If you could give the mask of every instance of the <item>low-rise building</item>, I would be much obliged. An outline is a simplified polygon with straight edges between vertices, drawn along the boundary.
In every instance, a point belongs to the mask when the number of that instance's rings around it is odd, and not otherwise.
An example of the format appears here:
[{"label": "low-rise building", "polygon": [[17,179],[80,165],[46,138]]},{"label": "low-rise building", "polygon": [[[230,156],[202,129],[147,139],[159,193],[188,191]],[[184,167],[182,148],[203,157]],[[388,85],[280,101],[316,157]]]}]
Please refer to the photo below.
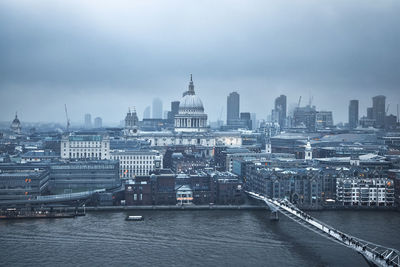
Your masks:
[{"label": "low-rise building", "polygon": [[337,178],[336,195],[336,203],[345,206],[394,206],[394,189],[393,180],[388,178],[369,178],[349,177],[347,178]]},{"label": "low-rise building", "polygon": [[110,159],[110,139],[108,135],[97,134],[89,133],[71,133],[71,134],[63,136],[61,140],[61,158],[64,159]]},{"label": "low-rise building", "polygon": [[119,176],[119,165],[118,161],[108,160],[104,160],[100,161],[80,161],[60,163],[50,165],[50,175],[51,179],[49,188],[51,193],[55,194],[62,193],[78,192],[99,189],[108,189],[117,187],[121,185],[121,180]]},{"label": "low-rise building", "polygon": [[49,183],[49,174],[48,170],[14,170],[12,171],[4,171],[0,172],[0,200],[23,200],[32,199],[40,195],[47,190]]},{"label": "low-rise building", "polygon": [[110,159],[119,161],[119,174],[121,178],[132,178],[138,175],[149,175],[152,171],[163,168],[163,158],[162,154],[155,150],[113,150],[110,154]]}]

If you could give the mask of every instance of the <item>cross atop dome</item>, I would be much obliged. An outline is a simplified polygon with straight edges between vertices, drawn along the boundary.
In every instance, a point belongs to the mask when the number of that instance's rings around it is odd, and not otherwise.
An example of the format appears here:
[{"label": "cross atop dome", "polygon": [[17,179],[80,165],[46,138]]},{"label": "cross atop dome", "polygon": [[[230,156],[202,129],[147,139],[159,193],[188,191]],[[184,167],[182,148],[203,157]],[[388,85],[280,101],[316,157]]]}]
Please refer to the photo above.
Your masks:
[{"label": "cross atop dome", "polygon": [[193,95],[195,94],[193,81],[192,77],[192,73],[190,76],[190,82],[188,87],[188,91],[187,94]]}]

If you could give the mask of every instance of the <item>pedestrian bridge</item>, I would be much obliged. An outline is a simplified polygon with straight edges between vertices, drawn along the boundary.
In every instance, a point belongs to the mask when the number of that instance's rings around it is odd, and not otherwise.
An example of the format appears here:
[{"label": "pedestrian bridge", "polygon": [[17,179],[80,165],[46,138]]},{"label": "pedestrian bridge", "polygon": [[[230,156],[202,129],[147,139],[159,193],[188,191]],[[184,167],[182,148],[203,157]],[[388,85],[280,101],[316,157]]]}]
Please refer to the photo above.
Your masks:
[{"label": "pedestrian bridge", "polygon": [[38,204],[50,204],[66,202],[70,202],[84,200],[90,198],[93,194],[105,192],[107,190],[103,189],[99,189],[97,190],[93,190],[75,193],[61,194],[56,195],[38,196],[34,198],[30,199],[22,200],[12,200],[0,201],[0,207],[3,206],[7,207],[11,205],[15,205]]},{"label": "pedestrian bridge", "polygon": [[296,207],[287,200],[277,199],[271,199],[253,192],[247,192],[250,197],[266,202],[271,211],[271,218],[277,220],[278,218],[278,211],[290,219],[310,230],[332,241],[349,248],[361,254],[370,266],[400,266],[399,251],[394,249],[381,246],[361,239],[342,232],[314,218]]}]

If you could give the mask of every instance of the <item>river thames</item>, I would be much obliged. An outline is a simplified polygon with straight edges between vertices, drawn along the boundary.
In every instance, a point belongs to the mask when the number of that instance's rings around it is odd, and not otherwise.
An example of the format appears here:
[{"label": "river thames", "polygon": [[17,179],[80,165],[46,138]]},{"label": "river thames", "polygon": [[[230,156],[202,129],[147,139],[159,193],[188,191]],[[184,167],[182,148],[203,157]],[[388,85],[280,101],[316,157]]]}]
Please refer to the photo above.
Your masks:
[{"label": "river thames", "polygon": [[[297,224],[281,215],[279,221],[269,221],[269,211],[219,210],[181,211],[172,211],[89,212],[86,216],[73,219],[50,219],[7,221],[0,221],[0,265],[5,266],[178,266],[331,266],[368,266],[362,257],[353,251],[321,237]],[[400,249],[400,213],[389,211],[318,211],[309,214],[340,230],[378,244]],[[143,215],[145,219],[141,221],[125,221],[126,215]]]}]

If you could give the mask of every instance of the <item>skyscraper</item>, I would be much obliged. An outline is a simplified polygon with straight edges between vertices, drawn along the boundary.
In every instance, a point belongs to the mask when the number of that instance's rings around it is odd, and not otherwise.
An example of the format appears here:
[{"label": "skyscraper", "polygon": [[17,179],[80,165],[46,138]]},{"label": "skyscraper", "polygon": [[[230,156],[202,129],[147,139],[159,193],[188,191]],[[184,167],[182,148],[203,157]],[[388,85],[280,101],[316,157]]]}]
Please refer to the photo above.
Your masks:
[{"label": "skyscraper", "polygon": [[359,114],[359,101],[357,100],[350,100],[349,109],[349,127],[352,128],[356,128],[358,124]]},{"label": "skyscraper", "polygon": [[175,114],[176,115],[177,115],[179,111],[179,106],[180,102],[178,101],[175,101],[171,102],[171,111],[168,112],[168,120],[170,123],[174,123]]},{"label": "skyscraper", "polygon": [[85,114],[84,119],[84,127],[88,129],[92,127],[91,114]]},{"label": "skyscraper", "polygon": [[257,129],[258,125],[256,115],[256,113],[251,113],[252,129],[253,130]]},{"label": "skyscraper", "polygon": [[367,110],[367,118],[371,120],[373,120],[373,108],[372,107],[368,107]]},{"label": "skyscraper", "polygon": [[152,108],[152,118],[155,119],[162,119],[163,117],[163,109],[162,102],[160,98],[155,98],[153,99]]},{"label": "skyscraper", "polygon": [[227,98],[227,125],[235,124],[240,118],[239,116],[240,104],[240,97],[238,93],[237,92],[233,92],[229,94]]},{"label": "skyscraper", "polygon": [[150,119],[150,114],[151,110],[150,106],[147,106],[144,111],[143,114],[143,119]]},{"label": "skyscraper", "polygon": [[251,114],[248,112],[241,112],[240,114],[240,118],[243,123],[248,128],[246,129],[252,130],[252,125]]},{"label": "skyscraper", "polygon": [[375,126],[378,128],[383,128],[385,124],[385,118],[386,114],[385,105],[385,101],[386,97],[382,95],[379,95],[372,98],[373,102],[373,119],[375,119]]},{"label": "skyscraper", "polygon": [[279,97],[275,99],[275,114],[277,114],[280,127],[283,128],[286,126],[286,121],[287,103],[287,97],[284,95],[280,95]]},{"label": "skyscraper", "polygon": [[96,117],[94,120],[94,127],[97,128],[102,128],[102,118],[100,117]]}]

